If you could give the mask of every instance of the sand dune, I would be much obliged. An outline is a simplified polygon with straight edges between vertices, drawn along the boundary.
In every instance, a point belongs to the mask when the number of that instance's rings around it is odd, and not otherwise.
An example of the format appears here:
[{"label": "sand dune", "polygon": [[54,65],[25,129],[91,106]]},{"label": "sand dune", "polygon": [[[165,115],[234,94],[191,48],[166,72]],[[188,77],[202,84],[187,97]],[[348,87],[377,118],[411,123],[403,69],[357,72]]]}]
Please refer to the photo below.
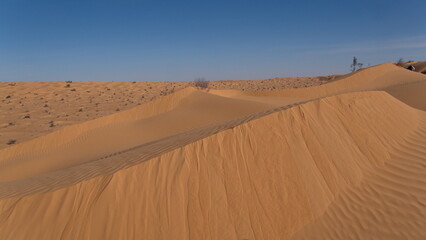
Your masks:
[{"label": "sand dune", "polygon": [[[121,171],[79,183],[56,191],[15,198],[1,200],[2,215],[0,232],[18,239],[33,237],[38,238],[97,239],[168,238],[172,236],[178,239],[194,238],[199,239],[211,238],[216,239],[285,239],[323,213],[337,195],[345,189],[361,184],[367,173],[383,166],[389,159],[389,153],[419,128],[426,117],[423,113],[410,108],[383,92],[346,94],[315,101],[271,114],[208,137]],[[28,231],[22,231],[17,223],[34,226]],[[39,214],[27,214],[36,204]],[[50,231],[42,230],[53,224],[57,226]],[[416,232],[417,236],[423,232]]]},{"label": "sand dune", "polygon": [[405,68],[406,68],[411,65],[415,67],[415,71],[418,72],[425,74],[426,74],[426,61],[421,61],[419,62],[410,62],[402,63],[401,66]]},{"label": "sand dune", "polygon": [[[31,141],[24,144],[20,144],[3,150],[0,159],[1,166],[0,173],[0,182],[10,181],[33,176],[71,166],[84,162],[96,159],[140,145],[184,132],[188,130],[227,120],[271,108],[269,105],[246,101],[229,99],[201,92],[194,89],[187,89],[172,97],[148,104],[136,108],[121,114],[116,114],[78,125],[71,126],[43,137]],[[179,102],[180,95],[185,95]]]},{"label": "sand dune", "polygon": [[252,92],[251,95],[262,96],[260,95],[275,96],[280,96],[300,98],[311,98],[328,96],[348,92],[374,90],[380,90],[394,86],[400,86],[412,83],[426,80],[426,76],[422,74],[403,69],[391,63],[388,63],[360,70],[354,73],[349,74],[336,81],[319,86],[312,87],[304,89],[286,89],[271,91],[266,91]]},{"label": "sand dune", "polygon": [[[426,76],[402,69],[392,64],[384,64],[352,74],[338,81],[317,87],[302,89],[288,89],[272,91],[252,92],[245,92],[234,90],[212,90],[207,93],[193,88],[189,88],[121,113],[117,113],[112,115],[65,128],[40,138],[2,150],[0,157],[0,182],[8,182],[35,176],[91,161],[136,147],[151,142],[183,133],[189,130],[203,127],[252,114],[256,116],[265,111],[326,96],[346,92],[363,90],[388,89],[401,100],[412,103],[404,98],[413,99],[411,92],[418,91],[418,86],[407,90],[407,84],[417,83],[416,86],[424,84]],[[424,104],[420,97],[416,97],[420,104]]]},{"label": "sand dune", "polygon": [[[191,82],[138,82],[20,82],[12,83],[0,82],[0,149],[10,147],[7,143],[11,140],[21,143],[60,129],[67,126],[83,122],[126,110],[180,90],[195,85]],[[339,76],[331,76],[278,78],[254,81],[245,80],[219,81],[212,81],[208,84],[210,89],[233,89],[245,91],[251,91],[306,87],[319,85],[335,80]]]},{"label": "sand dune", "polygon": [[365,173],[364,179],[357,185],[344,190],[320,217],[302,229],[291,239],[420,239],[426,239],[426,213],[425,209],[426,191],[426,120],[418,129],[404,140],[401,144],[390,152],[390,159],[385,162],[384,166]]},{"label": "sand dune", "polygon": [[385,89],[385,91],[389,93],[395,97],[401,100],[405,103],[415,108],[420,109],[424,111],[426,111],[426,81],[421,81],[419,82],[415,82],[411,84],[406,84],[406,85],[390,87]]},{"label": "sand dune", "polygon": [[[424,188],[426,167],[426,120],[425,103],[422,93],[426,80],[426,76],[388,63],[349,74],[327,84],[301,89],[258,91],[184,89],[125,111],[63,128],[44,136],[0,150],[0,235],[8,239],[291,239],[424,239],[426,235],[426,188]],[[31,226],[23,231],[21,226]]]}]

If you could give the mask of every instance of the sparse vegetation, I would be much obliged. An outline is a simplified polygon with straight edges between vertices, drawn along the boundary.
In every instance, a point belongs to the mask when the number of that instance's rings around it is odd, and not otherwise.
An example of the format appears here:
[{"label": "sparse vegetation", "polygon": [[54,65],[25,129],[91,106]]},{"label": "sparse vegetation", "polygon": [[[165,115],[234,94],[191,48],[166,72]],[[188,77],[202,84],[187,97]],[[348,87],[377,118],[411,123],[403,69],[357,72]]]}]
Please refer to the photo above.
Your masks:
[{"label": "sparse vegetation", "polygon": [[8,141],[7,144],[7,145],[11,145],[16,143],[16,140],[12,139]]},{"label": "sparse vegetation", "polygon": [[399,58],[396,64],[399,66],[402,66],[403,62],[404,64],[404,59],[403,58]]},{"label": "sparse vegetation", "polygon": [[65,81],[65,83],[72,83],[72,81]]},{"label": "sparse vegetation", "polygon": [[351,72],[354,72],[360,70],[364,64],[357,61],[359,60],[354,56],[353,59],[353,61],[351,65],[350,64]]},{"label": "sparse vegetation", "polygon": [[205,78],[199,77],[200,78],[196,78],[194,81],[194,83],[195,87],[202,88],[208,88],[209,83]]}]

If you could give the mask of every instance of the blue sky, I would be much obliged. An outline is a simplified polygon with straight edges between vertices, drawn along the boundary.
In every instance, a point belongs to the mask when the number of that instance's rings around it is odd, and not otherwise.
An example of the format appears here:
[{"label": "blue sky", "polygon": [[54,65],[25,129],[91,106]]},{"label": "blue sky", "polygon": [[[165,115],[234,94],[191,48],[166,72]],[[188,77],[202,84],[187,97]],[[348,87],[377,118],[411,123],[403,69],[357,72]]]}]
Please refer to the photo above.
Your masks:
[{"label": "blue sky", "polygon": [[403,58],[407,60],[426,60],[426,34],[424,30],[426,19],[426,1],[373,0],[345,1],[256,1],[244,0],[188,1],[84,0],[0,0],[0,81],[191,81],[196,77],[204,77],[210,80],[233,79],[264,79],[273,77],[322,75],[348,72],[352,57],[356,56],[366,65],[373,65]]}]

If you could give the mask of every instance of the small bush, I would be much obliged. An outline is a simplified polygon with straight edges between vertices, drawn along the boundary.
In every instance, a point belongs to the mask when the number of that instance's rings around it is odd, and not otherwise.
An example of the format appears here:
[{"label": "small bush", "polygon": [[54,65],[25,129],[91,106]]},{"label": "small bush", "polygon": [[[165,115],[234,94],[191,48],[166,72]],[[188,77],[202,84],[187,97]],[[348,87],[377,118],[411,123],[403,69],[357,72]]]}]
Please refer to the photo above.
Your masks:
[{"label": "small bush", "polygon": [[72,81],[65,81],[65,83],[72,83]]},{"label": "small bush", "polygon": [[7,145],[11,145],[16,143],[16,140],[12,139],[13,140],[9,140],[7,144]]},{"label": "small bush", "polygon": [[194,81],[194,83],[195,87],[202,88],[208,88],[209,82],[204,78],[203,78],[199,77],[201,78],[196,78]]}]

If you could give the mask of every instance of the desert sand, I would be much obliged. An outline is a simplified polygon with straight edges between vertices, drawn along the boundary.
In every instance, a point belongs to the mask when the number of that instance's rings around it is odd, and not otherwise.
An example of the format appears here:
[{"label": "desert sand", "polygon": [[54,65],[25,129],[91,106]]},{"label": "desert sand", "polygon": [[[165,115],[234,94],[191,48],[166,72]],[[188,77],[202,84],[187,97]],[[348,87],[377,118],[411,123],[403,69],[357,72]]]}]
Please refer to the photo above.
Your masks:
[{"label": "desert sand", "polygon": [[[199,89],[188,83],[111,82],[69,83],[60,82],[44,83],[1,83],[0,94],[5,95],[1,105],[0,152],[0,236],[5,239],[426,239],[426,75],[391,63],[386,63],[357,71],[347,75],[304,78],[273,79],[261,81],[211,81],[209,89]],[[421,69],[425,62],[418,62],[416,70]],[[6,144],[15,138],[17,143]]]},{"label": "desert sand", "polygon": [[[192,82],[70,82],[0,82],[0,149],[7,147],[10,140],[20,143],[46,134],[72,124],[80,123],[125,110],[153,100],[159,97],[167,95],[186,87],[193,86]],[[329,76],[277,78],[258,81],[242,80],[212,81],[208,86],[212,89],[234,89],[244,91],[252,91],[307,87],[319,85],[339,79],[338,74]]]}]

